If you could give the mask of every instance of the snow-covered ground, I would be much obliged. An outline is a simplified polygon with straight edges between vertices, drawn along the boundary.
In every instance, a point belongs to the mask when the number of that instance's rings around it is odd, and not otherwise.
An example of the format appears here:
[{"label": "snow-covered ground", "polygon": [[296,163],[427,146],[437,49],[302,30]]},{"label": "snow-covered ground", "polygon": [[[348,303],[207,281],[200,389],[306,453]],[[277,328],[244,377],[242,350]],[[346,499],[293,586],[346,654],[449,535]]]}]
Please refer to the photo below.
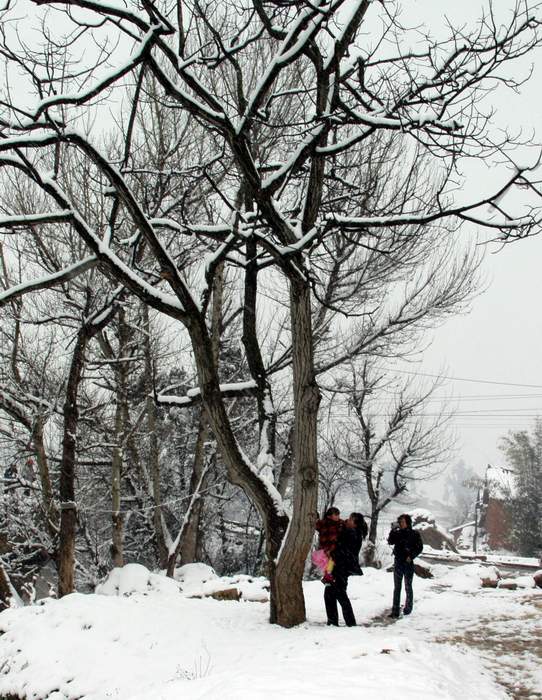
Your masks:
[{"label": "snow-covered ground", "polygon": [[[542,590],[532,588],[528,576],[521,579],[525,587],[514,591],[480,588],[481,567],[473,564],[451,570],[444,566],[434,567],[435,580],[415,579],[415,609],[412,615],[391,623],[387,618],[393,577],[384,571],[366,570],[363,577],[350,578],[350,592],[359,626],[355,628],[332,628],[325,625],[322,584],[318,581],[305,583],[308,623],[289,630],[267,624],[268,605],[260,602],[265,596],[264,580],[245,577],[218,580],[203,566],[181,571],[178,583],[134,565],[113,573],[95,595],[75,594],[29,607],[7,610],[0,615],[0,697],[97,700],[266,700],[350,698],[369,700],[498,700],[506,698],[542,699],[542,643]],[[243,596],[239,602],[196,597],[225,586],[237,585]]]}]

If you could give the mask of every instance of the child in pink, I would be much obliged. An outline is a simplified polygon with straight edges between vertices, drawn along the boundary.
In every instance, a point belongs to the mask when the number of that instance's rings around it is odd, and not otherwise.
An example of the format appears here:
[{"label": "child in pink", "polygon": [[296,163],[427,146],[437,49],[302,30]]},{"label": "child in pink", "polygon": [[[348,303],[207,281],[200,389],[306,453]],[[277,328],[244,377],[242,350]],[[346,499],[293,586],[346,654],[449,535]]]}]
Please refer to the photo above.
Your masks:
[{"label": "child in pink", "polygon": [[331,507],[326,512],[324,518],[317,521],[316,528],[319,534],[319,540],[318,549],[312,554],[312,560],[316,567],[321,569],[323,573],[322,583],[332,583],[334,579],[332,573],[334,566],[333,553],[336,547],[339,535],[343,526],[343,522],[340,518],[340,512],[336,507]]}]

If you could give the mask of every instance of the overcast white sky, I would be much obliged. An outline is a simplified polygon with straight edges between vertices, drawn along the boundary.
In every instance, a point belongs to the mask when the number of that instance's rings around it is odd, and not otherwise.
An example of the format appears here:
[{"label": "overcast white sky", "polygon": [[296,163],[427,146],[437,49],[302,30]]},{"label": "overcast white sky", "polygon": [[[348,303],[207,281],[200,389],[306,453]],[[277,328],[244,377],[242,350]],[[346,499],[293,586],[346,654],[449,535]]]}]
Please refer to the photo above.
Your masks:
[{"label": "overcast white sky", "polygon": [[[456,396],[458,413],[454,420],[458,437],[458,457],[462,457],[476,469],[482,470],[488,462],[501,464],[503,460],[497,446],[499,438],[509,430],[531,426],[535,416],[542,415],[542,366],[541,362],[542,336],[542,236],[507,245],[504,249],[489,244],[484,267],[489,289],[473,301],[471,313],[454,319],[435,333],[434,342],[415,369],[421,372],[440,373],[458,379],[447,381],[438,394]],[[536,130],[536,141],[542,141],[542,100],[540,90],[542,74],[542,51],[514,66],[517,75],[526,75],[534,63],[534,75],[518,95],[501,90],[490,99],[496,106],[495,126],[521,126],[527,131]],[[414,0],[405,4],[404,18],[411,24],[415,21],[428,23],[432,28],[443,24],[443,9],[453,22],[462,21],[470,23],[477,17],[481,6],[488,3],[481,0],[458,0],[436,3],[432,0]],[[514,0],[495,0],[499,12],[507,12],[514,4]],[[478,184],[474,177],[469,186],[475,188]],[[487,174],[488,179],[498,174],[491,170]],[[459,381],[460,377],[479,381]]]},{"label": "overcast white sky", "polygon": [[[435,333],[434,341],[419,364],[411,369],[432,374],[444,374],[450,378],[439,391],[439,395],[455,397],[458,414],[454,419],[458,437],[457,458],[462,457],[480,472],[488,462],[497,463],[502,461],[497,445],[500,437],[510,428],[517,429],[530,426],[535,416],[542,413],[542,366],[539,359],[542,346],[541,289],[542,236],[509,245],[497,253],[495,245],[490,244],[484,265],[488,290],[473,301],[471,314],[453,319]],[[523,86],[519,95],[501,90],[490,98],[496,108],[495,127],[520,126],[528,132],[533,129],[538,132],[537,138],[542,142],[542,101],[540,94],[542,71],[542,51],[514,66],[518,76],[526,76],[534,60],[535,73],[529,83]],[[433,36],[444,30],[445,14],[453,25],[465,23],[466,29],[473,26],[487,0],[459,0],[439,2],[432,0],[405,0],[402,20],[410,26],[425,24]],[[470,178],[469,188],[474,196],[481,185],[486,189],[499,183],[499,170],[489,167],[480,179],[480,172]],[[515,0],[494,0],[499,14],[506,15],[515,4]],[[367,36],[371,37],[371,21],[367,22]]]}]

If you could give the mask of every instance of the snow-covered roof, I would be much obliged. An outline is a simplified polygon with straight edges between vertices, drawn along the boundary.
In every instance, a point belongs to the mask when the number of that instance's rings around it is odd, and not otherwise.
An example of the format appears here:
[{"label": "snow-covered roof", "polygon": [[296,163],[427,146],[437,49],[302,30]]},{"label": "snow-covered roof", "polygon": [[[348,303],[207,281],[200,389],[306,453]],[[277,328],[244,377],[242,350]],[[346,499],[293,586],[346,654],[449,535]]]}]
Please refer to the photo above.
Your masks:
[{"label": "snow-covered roof", "polygon": [[516,474],[511,468],[488,465],[486,471],[486,487],[488,495],[492,498],[500,500],[504,500],[514,495],[516,490]]},{"label": "snow-covered roof", "polygon": [[453,533],[462,530],[467,527],[474,526],[476,521],[472,520],[471,520],[448,530],[450,531],[448,532]]}]

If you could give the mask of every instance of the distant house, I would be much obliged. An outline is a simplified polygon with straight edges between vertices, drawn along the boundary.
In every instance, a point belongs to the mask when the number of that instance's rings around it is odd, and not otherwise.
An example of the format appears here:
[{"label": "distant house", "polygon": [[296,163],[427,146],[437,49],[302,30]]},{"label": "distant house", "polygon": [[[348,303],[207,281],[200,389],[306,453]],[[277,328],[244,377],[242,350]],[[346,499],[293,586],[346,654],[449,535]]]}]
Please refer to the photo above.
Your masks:
[{"label": "distant house", "polygon": [[511,516],[509,508],[510,499],[514,495],[516,486],[516,476],[514,471],[508,468],[487,465],[483,486],[479,495],[477,513],[478,530],[480,534],[480,540],[491,550],[513,550],[511,539]]},{"label": "distant house", "polygon": [[511,515],[509,507],[510,499],[515,494],[516,480],[515,472],[508,468],[488,465],[482,482],[479,488],[474,506],[475,518],[449,530],[452,535],[459,550],[472,550],[479,552],[486,550],[513,550],[513,545],[511,539]]}]

